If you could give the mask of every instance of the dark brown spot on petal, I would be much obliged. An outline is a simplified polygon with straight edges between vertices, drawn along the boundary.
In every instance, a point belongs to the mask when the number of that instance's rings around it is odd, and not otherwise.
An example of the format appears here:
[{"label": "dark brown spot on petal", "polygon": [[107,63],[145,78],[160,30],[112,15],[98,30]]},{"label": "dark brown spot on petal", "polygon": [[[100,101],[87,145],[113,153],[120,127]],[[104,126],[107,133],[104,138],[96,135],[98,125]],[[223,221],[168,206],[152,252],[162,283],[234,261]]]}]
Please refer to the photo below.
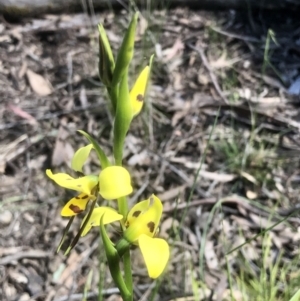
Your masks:
[{"label": "dark brown spot on petal", "polygon": [[128,223],[130,222],[126,221],[125,226],[127,228],[128,228],[130,224]]},{"label": "dark brown spot on petal", "polygon": [[78,196],[75,196],[75,199],[82,199]]},{"label": "dark brown spot on petal", "polygon": [[76,174],[78,177],[79,178],[84,177],[84,173],[82,172],[77,171]]},{"label": "dark brown spot on petal", "polygon": [[84,210],[81,210],[78,206],[71,204],[70,203],[69,207],[74,213],[78,214],[82,212]]},{"label": "dark brown spot on petal", "polygon": [[136,100],[137,100],[141,102],[144,100],[144,96],[142,94],[138,94],[136,98]]},{"label": "dark brown spot on petal", "polygon": [[151,233],[153,233],[155,228],[155,223],[151,221],[151,222],[148,223],[147,226],[149,229]]},{"label": "dark brown spot on petal", "polygon": [[90,196],[87,195],[85,195],[81,197],[83,198],[81,199],[86,199]]},{"label": "dark brown spot on petal", "polygon": [[137,217],[136,218],[140,215],[141,211],[136,211],[133,213],[133,217]]}]

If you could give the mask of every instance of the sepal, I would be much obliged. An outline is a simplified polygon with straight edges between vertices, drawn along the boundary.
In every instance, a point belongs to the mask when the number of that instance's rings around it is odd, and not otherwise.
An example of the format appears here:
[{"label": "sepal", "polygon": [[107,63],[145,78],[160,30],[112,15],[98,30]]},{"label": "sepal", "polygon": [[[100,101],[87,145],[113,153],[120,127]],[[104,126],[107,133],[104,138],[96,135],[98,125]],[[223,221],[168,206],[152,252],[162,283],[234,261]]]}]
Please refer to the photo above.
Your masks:
[{"label": "sepal", "polygon": [[96,200],[94,200],[91,205],[90,209],[84,221],[75,237],[72,241],[65,253],[64,255],[68,255],[70,252],[75,246],[79,240],[82,235],[82,234],[88,223],[92,214],[96,204]]},{"label": "sepal", "polygon": [[89,145],[79,148],[75,153],[72,159],[71,163],[71,167],[74,171],[78,172],[83,173],[82,168],[86,161],[93,147],[93,144],[89,144]]},{"label": "sepal", "polygon": [[82,130],[78,130],[78,132],[82,134],[82,135],[86,137],[93,146],[96,152],[102,168],[104,169],[105,168],[111,165],[111,164],[104,152],[100,146],[96,141],[96,140],[89,135],[89,134]]},{"label": "sepal", "polygon": [[58,253],[60,250],[66,238],[68,232],[74,220],[75,216],[72,216],[69,220],[69,221],[63,232],[62,238],[61,239],[56,251]]}]

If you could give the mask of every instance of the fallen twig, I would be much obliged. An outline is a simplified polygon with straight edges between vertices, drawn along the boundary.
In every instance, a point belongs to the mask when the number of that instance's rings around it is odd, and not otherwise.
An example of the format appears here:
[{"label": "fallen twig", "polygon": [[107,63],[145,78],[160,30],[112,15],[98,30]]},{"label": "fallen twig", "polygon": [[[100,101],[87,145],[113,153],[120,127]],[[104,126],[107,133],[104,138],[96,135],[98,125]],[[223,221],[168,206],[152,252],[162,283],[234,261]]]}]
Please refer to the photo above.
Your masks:
[{"label": "fallen twig", "polygon": [[52,253],[39,250],[31,250],[27,251],[22,251],[18,253],[11,255],[6,256],[0,259],[0,265],[4,265],[9,264],[14,261],[18,261],[18,260],[26,258],[35,259],[43,259],[51,256],[51,254]]},{"label": "fallen twig", "polygon": [[214,86],[217,92],[223,101],[227,104],[229,103],[227,99],[224,95],[219,85],[216,77],[210,66],[202,48],[200,46],[196,47],[189,43],[187,43],[187,46],[195,51],[199,54],[204,65],[208,72]]}]

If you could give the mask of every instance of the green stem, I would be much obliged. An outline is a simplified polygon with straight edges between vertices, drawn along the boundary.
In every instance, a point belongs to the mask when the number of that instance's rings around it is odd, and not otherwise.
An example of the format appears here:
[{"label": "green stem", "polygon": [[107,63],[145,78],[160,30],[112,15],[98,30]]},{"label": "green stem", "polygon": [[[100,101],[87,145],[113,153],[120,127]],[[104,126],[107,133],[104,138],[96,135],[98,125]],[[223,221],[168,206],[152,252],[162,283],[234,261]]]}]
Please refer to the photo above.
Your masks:
[{"label": "green stem", "polygon": [[[124,280],[127,288],[131,295],[131,301],[133,300],[133,289],[132,272],[130,252],[130,251],[131,250],[127,249],[123,256],[124,270]],[[123,215],[123,221],[125,221],[128,213],[128,203],[126,197],[122,197],[118,199],[118,203],[119,213]]]},{"label": "green stem", "polygon": [[128,211],[128,205],[127,198],[125,197],[120,197],[118,200],[118,210],[121,215],[123,215],[123,221],[125,222],[127,217]]},{"label": "green stem", "polygon": [[111,101],[113,113],[114,117],[116,114],[117,107],[118,93],[118,86],[112,86],[114,87],[107,88],[108,93]]},{"label": "green stem", "polygon": [[125,253],[125,252],[129,250],[130,244],[127,240],[123,238],[124,239],[122,239],[117,243],[116,248],[117,251],[120,257],[122,257]]},{"label": "green stem", "polygon": [[102,256],[103,252],[103,247],[102,245],[101,247],[99,243],[99,275],[98,290],[98,301],[103,301],[104,298],[103,297],[102,291],[104,286],[104,280],[105,280],[103,275],[105,275],[105,271],[103,267],[104,263]]},{"label": "green stem", "polygon": [[133,301],[133,287],[132,274],[131,259],[130,254],[130,250],[128,249],[124,254],[123,259],[124,265],[124,269],[125,275],[124,273],[124,278],[126,285],[127,288],[131,295],[131,301]]},{"label": "green stem", "polygon": [[[127,75],[128,71],[127,69],[119,85],[111,88],[110,95],[113,105],[115,105],[115,112],[116,112],[114,124],[114,133],[113,150],[114,154],[115,164],[119,166],[122,166],[123,151],[125,138],[129,128],[132,117],[132,113],[131,109]],[[123,258],[124,268],[124,281],[127,288],[130,296],[128,301],[133,301],[133,290],[132,271],[130,253],[129,248],[124,254]],[[123,215],[123,221],[121,224],[122,229],[124,232],[126,218],[128,213],[128,203],[126,197],[120,197],[118,200],[118,209],[119,213]]]}]

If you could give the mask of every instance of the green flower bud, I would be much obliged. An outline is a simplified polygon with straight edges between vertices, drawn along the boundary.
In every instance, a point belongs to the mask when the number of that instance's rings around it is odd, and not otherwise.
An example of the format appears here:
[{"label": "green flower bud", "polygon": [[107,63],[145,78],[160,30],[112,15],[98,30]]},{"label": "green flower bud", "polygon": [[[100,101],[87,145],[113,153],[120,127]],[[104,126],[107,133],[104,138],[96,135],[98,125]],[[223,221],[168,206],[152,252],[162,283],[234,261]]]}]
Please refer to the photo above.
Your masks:
[{"label": "green flower bud", "polygon": [[122,42],[122,44],[118,53],[118,54],[112,80],[112,86],[116,86],[120,81],[125,73],[132,59],[134,51],[134,43],[136,27],[137,25],[138,13],[135,13],[127,30]]},{"label": "green flower bud", "polygon": [[131,101],[130,100],[127,76],[128,69],[127,68],[119,86],[119,97],[117,105],[117,109],[114,124],[114,134],[113,149],[116,165],[122,165],[123,151],[124,144],[125,138],[130,126],[133,117]]},{"label": "green flower bud", "polygon": [[112,80],[115,64],[113,55],[108,38],[107,37],[105,30],[101,24],[98,25],[99,35],[99,66],[98,64],[99,74],[100,80],[103,82],[106,87],[110,87]]}]

